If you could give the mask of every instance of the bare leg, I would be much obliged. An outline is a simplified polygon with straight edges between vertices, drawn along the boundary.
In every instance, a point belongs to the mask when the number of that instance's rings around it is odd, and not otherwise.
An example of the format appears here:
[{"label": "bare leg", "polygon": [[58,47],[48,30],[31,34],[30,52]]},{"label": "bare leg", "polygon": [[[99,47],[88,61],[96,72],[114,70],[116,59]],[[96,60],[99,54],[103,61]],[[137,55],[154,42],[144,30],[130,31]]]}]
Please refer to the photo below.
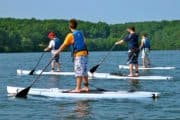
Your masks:
[{"label": "bare leg", "polygon": [[129,73],[131,73],[127,76],[133,76],[133,64],[129,64]]},{"label": "bare leg", "polygon": [[81,90],[84,91],[88,92],[89,91],[88,84],[88,76],[84,76],[83,79],[84,84],[84,88]]},{"label": "bare leg", "polygon": [[147,65],[150,66],[150,60],[148,56],[147,59]]},{"label": "bare leg", "polygon": [[140,75],[138,73],[138,64],[135,64],[135,76],[136,76]]},{"label": "bare leg", "polygon": [[57,70],[59,73],[60,71],[60,63],[57,62],[58,69]]},{"label": "bare leg", "polygon": [[142,64],[144,68],[145,66],[145,58],[142,58]]},{"label": "bare leg", "polygon": [[76,88],[70,92],[81,92],[81,87],[82,77],[76,77]]},{"label": "bare leg", "polygon": [[51,67],[52,71],[54,71],[55,63],[54,59],[51,63]]}]

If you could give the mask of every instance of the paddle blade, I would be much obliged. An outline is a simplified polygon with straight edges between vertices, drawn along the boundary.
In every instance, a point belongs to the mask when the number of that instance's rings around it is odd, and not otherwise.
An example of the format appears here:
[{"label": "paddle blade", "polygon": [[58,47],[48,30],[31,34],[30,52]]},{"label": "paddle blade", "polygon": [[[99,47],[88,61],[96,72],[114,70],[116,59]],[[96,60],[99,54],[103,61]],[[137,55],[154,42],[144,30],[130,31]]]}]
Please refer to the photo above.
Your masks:
[{"label": "paddle blade", "polygon": [[107,91],[107,90],[100,88],[95,88],[99,91],[103,91],[101,92]]},{"label": "paddle blade", "polygon": [[91,73],[94,73],[99,66],[99,64],[97,65],[92,67],[90,70]]},{"label": "paddle blade", "polygon": [[33,74],[35,70],[33,69],[29,74],[29,75],[33,75]]},{"label": "paddle blade", "polygon": [[27,98],[27,95],[31,87],[30,86],[26,88],[16,94],[16,97],[21,98]]}]

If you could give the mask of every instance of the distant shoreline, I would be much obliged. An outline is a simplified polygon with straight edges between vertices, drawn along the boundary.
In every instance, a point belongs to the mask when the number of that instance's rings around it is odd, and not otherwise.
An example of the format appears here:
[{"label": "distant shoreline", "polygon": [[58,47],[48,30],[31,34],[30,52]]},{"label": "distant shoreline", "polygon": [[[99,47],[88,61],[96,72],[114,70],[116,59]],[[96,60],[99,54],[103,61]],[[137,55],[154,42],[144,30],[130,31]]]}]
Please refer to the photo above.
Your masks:
[{"label": "distant shoreline", "polygon": [[[180,39],[179,35],[180,31],[180,20],[176,20],[168,21],[165,20],[157,22],[158,21],[140,22],[135,22],[120,24],[108,24],[103,22],[93,23],[94,22],[80,21],[79,19],[79,25],[78,29],[79,29],[85,34],[87,46],[90,51],[108,51],[113,45],[116,41],[125,37],[125,31],[128,26],[136,26],[136,32],[140,35],[144,32],[147,33],[151,43],[151,49],[156,50],[180,50]],[[48,45],[49,41],[46,35],[52,30],[56,35],[62,42],[69,31],[68,27],[68,20],[60,20],[56,19],[52,20],[37,20],[34,18],[30,19],[0,18],[0,52],[21,52],[42,51]],[[118,46],[113,50],[118,51],[122,51],[127,50],[127,45],[125,44],[121,46]],[[139,37],[140,42],[140,36]]]},{"label": "distant shoreline", "polygon": [[[12,54],[21,53],[42,53],[44,51],[40,51],[38,52],[0,52],[0,54],[9,54],[14,53]],[[161,51],[179,51],[180,53],[180,50],[152,50],[152,52]],[[127,52],[127,50],[122,50],[124,51],[111,51],[114,52]],[[88,51],[91,52],[109,52],[107,51]],[[61,53],[71,53],[71,51],[64,51]],[[46,52],[49,53],[51,52]]]}]

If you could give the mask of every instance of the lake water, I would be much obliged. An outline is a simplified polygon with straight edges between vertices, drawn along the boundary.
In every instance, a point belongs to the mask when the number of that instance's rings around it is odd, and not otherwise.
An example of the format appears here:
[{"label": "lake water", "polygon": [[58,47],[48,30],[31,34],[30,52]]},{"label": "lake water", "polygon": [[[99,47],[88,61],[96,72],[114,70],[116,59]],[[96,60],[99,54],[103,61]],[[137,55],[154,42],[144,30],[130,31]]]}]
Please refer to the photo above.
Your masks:
[{"label": "lake water", "polygon": [[[90,83],[98,87],[111,90],[129,90],[131,89],[160,92],[161,94],[159,98],[155,100],[150,98],[142,99],[109,99],[111,100],[99,99],[94,100],[88,99],[81,100],[75,99],[58,99],[38,97],[30,97],[27,99],[19,99],[7,96],[6,87],[7,85],[20,86],[27,87],[31,83],[35,76],[16,76],[16,69],[20,68],[23,69],[32,69],[36,63],[41,54],[42,53],[20,53],[0,54],[0,95],[1,93],[0,102],[0,120],[18,120],[22,119],[27,120],[179,120],[180,118],[180,51],[153,51],[151,54],[152,66],[174,66],[177,68],[174,70],[157,70],[141,71],[140,74],[143,75],[154,75],[171,76],[175,78],[172,80],[155,80],[151,81],[141,80],[137,83],[133,83],[129,80],[91,80]],[[42,76],[35,84],[33,87],[44,88],[74,88],[75,82],[74,77],[56,76]],[[118,72],[118,64],[125,64],[127,58],[126,52],[112,52],[104,64],[99,67],[98,72]],[[72,61],[69,53],[62,53],[61,55],[62,71],[72,71]],[[89,59],[89,68],[98,63],[98,62],[107,52],[90,52]],[[50,53],[46,54],[39,67],[39,69],[46,65],[50,58]],[[120,72],[128,73],[127,69]]]}]

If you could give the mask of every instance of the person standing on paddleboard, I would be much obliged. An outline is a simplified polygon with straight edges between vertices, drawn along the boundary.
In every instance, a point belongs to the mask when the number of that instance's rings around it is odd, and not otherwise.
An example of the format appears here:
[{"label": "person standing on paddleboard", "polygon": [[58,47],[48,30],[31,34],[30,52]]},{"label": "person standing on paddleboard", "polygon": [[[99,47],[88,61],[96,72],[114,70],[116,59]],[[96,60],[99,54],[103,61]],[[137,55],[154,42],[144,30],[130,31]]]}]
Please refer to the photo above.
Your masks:
[{"label": "person standing on paddleboard", "polygon": [[[138,40],[138,36],[135,32],[135,28],[133,25],[132,27],[128,27],[127,29],[128,35],[124,37],[126,38],[122,39],[124,40],[120,40],[115,43],[116,45],[121,44],[125,42],[129,43],[128,44],[128,50],[129,48],[128,53],[128,60],[127,64],[129,64],[129,70],[130,74],[127,76],[134,77],[132,76],[136,76],[140,75],[138,73],[138,57],[139,51]],[[133,67],[135,64],[135,74],[133,74]]]},{"label": "person standing on paddleboard", "polygon": [[141,42],[141,44],[139,48],[142,52],[142,64],[144,68],[151,66],[150,65],[150,60],[149,56],[150,50],[150,42],[148,38],[147,39],[147,35],[148,34],[144,33],[140,36],[142,37]]},{"label": "person standing on paddleboard", "polygon": [[[44,49],[45,52],[51,50],[52,57],[54,57],[57,50],[60,46],[60,39],[56,37],[54,33],[52,32],[51,31],[48,35],[48,37],[50,40],[48,47]],[[55,55],[57,56],[52,60],[51,65],[51,71],[54,72],[55,70],[55,63],[56,63],[58,67],[57,70],[59,73],[60,71],[60,66],[59,59],[59,55]]]},{"label": "person standing on paddleboard", "polygon": [[[76,88],[69,92],[78,92],[76,93],[83,92],[87,92],[89,91],[88,84],[88,73],[87,69],[88,59],[88,51],[85,43],[85,39],[83,33],[80,31],[76,29],[78,24],[76,20],[75,19],[71,19],[69,22],[69,29],[70,29],[72,33],[69,33],[66,37],[64,42],[60,47],[56,53],[56,55],[57,55],[63,51],[66,47],[71,45],[73,49],[72,54],[73,52],[74,62],[74,68],[76,80]],[[84,83],[84,88],[81,89],[81,85],[83,79]]]}]

